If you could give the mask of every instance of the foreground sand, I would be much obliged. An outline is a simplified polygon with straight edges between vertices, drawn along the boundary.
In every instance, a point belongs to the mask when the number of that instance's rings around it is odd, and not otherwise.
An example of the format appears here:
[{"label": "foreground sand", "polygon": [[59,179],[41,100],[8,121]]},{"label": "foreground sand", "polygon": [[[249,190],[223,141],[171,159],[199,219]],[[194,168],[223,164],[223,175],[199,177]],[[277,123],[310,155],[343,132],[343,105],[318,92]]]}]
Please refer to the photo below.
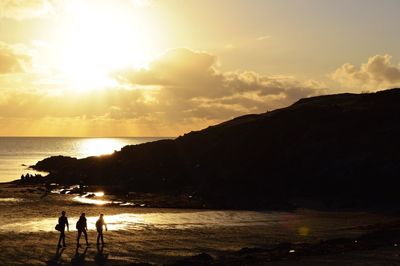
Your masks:
[{"label": "foreground sand", "polygon": [[212,260],[202,259],[192,258],[174,263],[173,265],[228,265],[237,266],[242,265],[267,266],[271,265],[278,266],[299,265],[303,266],[310,265],[341,265],[345,266],[366,265],[400,265],[400,249],[393,247],[383,247],[380,248],[369,250],[347,252],[308,256],[297,256],[277,258],[273,260],[258,257],[257,255],[249,255],[239,258],[233,259],[222,259]]},{"label": "foreground sand", "polygon": [[[263,246],[259,243],[256,248],[241,246],[234,246],[221,250],[217,247],[204,248],[208,244],[203,240],[212,237],[224,237],[223,233],[217,230],[208,229],[202,232],[196,240],[196,235],[191,236],[193,229],[177,229],[161,230],[150,227],[145,230],[110,231],[106,233],[106,244],[103,249],[93,244],[96,237],[96,233],[93,229],[89,231],[89,238],[92,243],[87,249],[85,245],[77,249],[75,245],[76,232],[72,223],[71,232],[67,233],[67,249],[57,249],[58,233],[52,230],[25,230],[14,224],[13,230],[0,230],[0,265],[136,265],[144,265],[148,263],[152,265],[302,265],[400,265],[400,251],[397,246],[400,241],[400,224],[396,216],[389,220],[385,218],[385,223],[375,224],[367,228],[368,233],[352,237],[312,242],[308,244],[293,244],[287,243]],[[30,201],[24,202],[24,208],[29,210],[27,219],[34,217],[44,217],[37,221],[47,221],[54,213],[53,204],[66,204],[71,218],[77,216],[82,208],[87,208],[89,216],[104,210],[111,215],[121,209],[107,208],[92,206],[73,205],[68,201],[63,202],[65,195],[54,195],[44,199],[41,203],[48,208],[37,209],[37,201]],[[16,186],[3,183],[0,187],[1,198],[22,197],[36,199],[43,193],[41,187],[33,186]],[[2,219],[13,219],[12,211],[18,212],[23,210],[16,205],[12,209],[2,213]],[[135,213],[158,212],[156,209],[133,209]],[[49,220],[49,224],[42,225],[54,226],[55,217]],[[199,248],[193,248],[196,241]],[[192,244],[185,249],[185,245]]]},{"label": "foreground sand", "polygon": [[[169,264],[172,265],[400,265],[400,248],[388,245],[380,247],[361,249],[356,249],[348,251],[341,251],[341,248],[337,246],[332,251],[327,249],[320,252],[327,254],[297,254],[278,252],[273,255],[269,252],[240,252],[233,254],[221,254],[220,257],[209,257],[205,255],[178,260]],[[79,255],[85,261],[85,265],[133,265],[136,263],[149,261],[147,257],[143,256],[140,251],[131,250],[131,255],[130,259],[108,255],[114,253],[118,249],[124,249],[124,246],[105,246],[103,251],[99,250],[94,245],[88,248],[83,258],[82,255],[85,251],[86,247],[84,246],[78,249],[77,254],[75,248],[71,245],[64,249],[57,250],[52,242],[44,240],[55,238],[51,235],[42,235],[38,237],[26,235],[11,235],[7,238],[2,234],[0,260],[3,265],[75,265],[84,265],[75,263],[80,260],[75,258]],[[15,241],[21,238],[27,243],[19,247],[9,248],[4,248],[4,241]],[[136,257],[136,262],[131,261],[131,257]]]},{"label": "foreground sand", "polygon": [[375,230],[353,239],[349,238],[341,238],[322,241],[318,243],[300,244],[283,243],[271,248],[245,248],[239,251],[230,253],[223,254],[218,258],[213,258],[207,254],[203,254],[189,258],[172,265],[201,265],[202,261],[206,265],[400,265],[400,252],[399,248],[400,232],[400,222],[392,222],[392,223],[376,225]]}]

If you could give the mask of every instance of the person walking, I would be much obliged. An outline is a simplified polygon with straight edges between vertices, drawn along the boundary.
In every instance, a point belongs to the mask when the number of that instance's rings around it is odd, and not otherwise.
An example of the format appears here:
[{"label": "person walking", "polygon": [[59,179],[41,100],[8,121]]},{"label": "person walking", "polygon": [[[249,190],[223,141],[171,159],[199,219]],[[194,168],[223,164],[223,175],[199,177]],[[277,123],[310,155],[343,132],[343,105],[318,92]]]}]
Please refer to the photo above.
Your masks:
[{"label": "person walking", "polygon": [[79,219],[76,224],[76,228],[78,231],[77,241],[77,245],[78,247],[80,246],[79,241],[80,243],[80,238],[83,232],[85,238],[86,244],[87,245],[89,245],[87,233],[87,220],[85,216],[85,213],[82,213]]},{"label": "person walking", "polygon": [[101,238],[102,245],[104,245],[103,234],[103,225],[105,229],[107,232],[107,225],[104,220],[104,215],[102,214],[100,214],[100,216],[98,220],[96,222],[96,228],[98,233],[97,240],[97,245],[99,245],[99,241]]},{"label": "person walking", "polygon": [[66,216],[66,212],[62,210],[61,215],[58,220],[58,225],[57,225],[59,229],[58,230],[60,231],[60,235],[58,243],[58,247],[62,247],[61,244],[61,240],[62,242],[64,247],[66,247],[65,238],[65,227],[66,225],[68,232],[69,230],[69,226],[68,219]]}]

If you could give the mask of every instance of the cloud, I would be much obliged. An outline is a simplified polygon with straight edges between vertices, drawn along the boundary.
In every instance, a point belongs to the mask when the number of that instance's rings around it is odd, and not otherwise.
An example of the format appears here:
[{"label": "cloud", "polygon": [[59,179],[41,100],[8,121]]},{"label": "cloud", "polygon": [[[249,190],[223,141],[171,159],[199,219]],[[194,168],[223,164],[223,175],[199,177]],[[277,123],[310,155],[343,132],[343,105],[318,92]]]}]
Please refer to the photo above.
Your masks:
[{"label": "cloud", "polygon": [[226,50],[233,50],[237,47],[235,45],[231,43],[227,43],[223,48]]},{"label": "cloud", "polygon": [[128,69],[115,73],[115,78],[120,81],[125,83],[129,83],[133,85],[155,85],[165,87],[169,92],[173,93],[177,96],[188,98],[192,96],[202,96],[201,92],[213,94],[219,94],[219,91],[206,89],[209,88],[214,88],[221,83],[221,77],[217,72],[215,68],[217,61],[216,57],[207,53],[201,52],[193,52],[187,49],[175,49],[169,51],[157,60],[152,62],[147,69],[136,70],[134,69]]},{"label": "cloud", "polygon": [[5,74],[12,73],[23,72],[26,67],[31,63],[31,57],[28,55],[16,50],[15,48],[11,46],[4,43],[0,42],[0,74]]},{"label": "cloud", "polygon": [[400,65],[395,65],[391,62],[392,56],[386,54],[384,55],[377,55],[370,57],[366,63],[362,64],[360,68],[357,67],[349,63],[344,63],[341,67],[337,69],[330,75],[332,79],[340,83],[345,86],[350,87],[360,87],[363,89],[370,89],[374,90],[381,89],[384,87],[396,86],[400,85]]},{"label": "cloud", "polygon": [[272,37],[269,35],[265,35],[257,37],[258,42],[259,41],[262,41],[270,39]]},{"label": "cloud", "polygon": [[52,14],[55,10],[58,4],[62,2],[61,0],[2,0],[0,3],[0,7],[1,17],[13,18],[20,19],[26,19],[46,16]]},{"label": "cloud", "polygon": [[[108,126],[115,129],[115,135],[174,135],[206,127],[234,117],[250,113],[260,113],[289,105],[300,98],[320,94],[323,86],[316,82],[303,82],[287,76],[267,76],[253,71],[225,72],[220,70],[218,59],[215,55],[181,48],[169,51],[156,60],[149,64],[148,69],[123,69],[112,75],[120,84],[112,88],[82,92],[64,90],[54,94],[50,88],[38,85],[30,90],[3,90],[0,96],[0,114],[7,121],[12,118],[25,124],[30,120],[37,125],[49,125],[51,120],[54,125],[69,124],[71,128],[78,128],[83,130],[83,124],[92,125],[86,127],[88,132]],[[134,129],[136,133],[128,133]],[[63,130],[58,134],[64,134]]]},{"label": "cloud", "polygon": [[[183,123],[198,120],[206,121],[210,124],[218,122],[248,113],[260,113],[289,105],[300,98],[321,94],[324,86],[314,81],[306,82],[299,81],[292,77],[282,76],[266,76],[253,71],[227,72],[222,72],[219,67],[218,58],[214,55],[204,52],[195,51],[183,48],[169,51],[150,64],[147,69],[125,69],[114,73],[114,78],[125,85],[136,87],[146,86],[158,88],[153,91],[153,98],[157,100],[146,105],[150,109],[158,114],[162,114],[163,119],[172,123]],[[118,110],[118,114],[124,111]]]},{"label": "cloud", "polygon": [[[138,86],[148,85],[160,87],[160,95],[171,97],[172,96],[183,99],[190,100],[201,98],[214,100],[220,98],[232,97],[236,95],[253,94],[253,97],[279,96],[281,98],[287,98],[288,102],[292,101],[292,95],[305,97],[318,92],[306,84],[287,77],[280,77],[266,76],[252,71],[232,72],[221,72],[219,68],[217,56],[207,53],[194,51],[184,48],[180,48],[169,51],[158,59],[151,63],[147,69],[135,70],[137,69],[126,69],[115,73],[114,76],[120,82],[134,86]],[[266,107],[269,102],[265,102]]]}]

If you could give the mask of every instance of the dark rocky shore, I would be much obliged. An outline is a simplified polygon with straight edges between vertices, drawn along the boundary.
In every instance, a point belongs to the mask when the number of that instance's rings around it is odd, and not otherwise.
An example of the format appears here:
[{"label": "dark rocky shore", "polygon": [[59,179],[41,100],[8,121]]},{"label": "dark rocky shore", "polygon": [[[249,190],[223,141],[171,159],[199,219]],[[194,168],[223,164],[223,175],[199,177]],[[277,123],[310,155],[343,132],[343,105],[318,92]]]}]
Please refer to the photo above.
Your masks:
[{"label": "dark rocky shore", "polygon": [[111,155],[81,159],[59,156],[45,159],[31,167],[36,170],[48,172],[47,181],[63,184],[74,184],[82,182],[89,185],[102,185],[112,193],[148,193],[178,197],[186,195],[189,203],[193,198],[207,208],[286,209],[301,206],[304,201],[317,202],[327,208],[366,208],[389,203],[395,205],[400,202],[398,195],[400,164],[400,122],[400,89],[392,89],[375,93],[359,94],[339,94],[302,99],[288,107],[262,114],[243,116],[203,130],[186,134],[173,140],[163,140],[137,145],[127,146]]}]

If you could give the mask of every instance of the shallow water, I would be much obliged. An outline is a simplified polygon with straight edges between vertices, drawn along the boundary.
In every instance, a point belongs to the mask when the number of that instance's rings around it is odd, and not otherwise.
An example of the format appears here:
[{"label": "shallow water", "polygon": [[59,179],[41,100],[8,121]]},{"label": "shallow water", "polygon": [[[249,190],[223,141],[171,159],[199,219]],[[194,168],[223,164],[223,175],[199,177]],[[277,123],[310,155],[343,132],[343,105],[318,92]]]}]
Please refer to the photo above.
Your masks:
[{"label": "shallow water", "polygon": [[[0,193],[0,246],[3,252],[0,253],[0,260],[8,265],[42,265],[55,257],[58,234],[54,228],[61,210],[66,210],[70,225],[70,230],[67,234],[67,248],[57,260],[68,265],[76,254],[75,243],[76,233],[75,224],[81,212],[85,212],[88,219],[89,241],[94,243],[96,236],[94,223],[100,213],[104,213],[109,231],[105,233],[106,245],[103,252],[107,254],[107,261],[111,264],[121,262],[138,262],[161,263],[171,262],[180,257],[206,252],[215,255],[227,250],[238,250],[244,247],[263,247],[284,242],[312,242],[328,238],[357,236],[367,230],[363,226],[389,221],[393,218],[380,214],[361,212],[323,212],[304,210],[293,212],[268,212],[217,210],[158,209],[131,207],[122,207],[118,205],[103,205],[83,204],[75,199],[75,195],[65,195],[51,194],[45,197],[39,192],[28,193],[24,188],[5,188],[4,184]],[[95,246],[90,246],[85,255],[86,265],[94,264],[99,252]],[[84,253],[85,248],[78,249],[78,254]],[[93,199],[108,200],[100,196]]]}]

